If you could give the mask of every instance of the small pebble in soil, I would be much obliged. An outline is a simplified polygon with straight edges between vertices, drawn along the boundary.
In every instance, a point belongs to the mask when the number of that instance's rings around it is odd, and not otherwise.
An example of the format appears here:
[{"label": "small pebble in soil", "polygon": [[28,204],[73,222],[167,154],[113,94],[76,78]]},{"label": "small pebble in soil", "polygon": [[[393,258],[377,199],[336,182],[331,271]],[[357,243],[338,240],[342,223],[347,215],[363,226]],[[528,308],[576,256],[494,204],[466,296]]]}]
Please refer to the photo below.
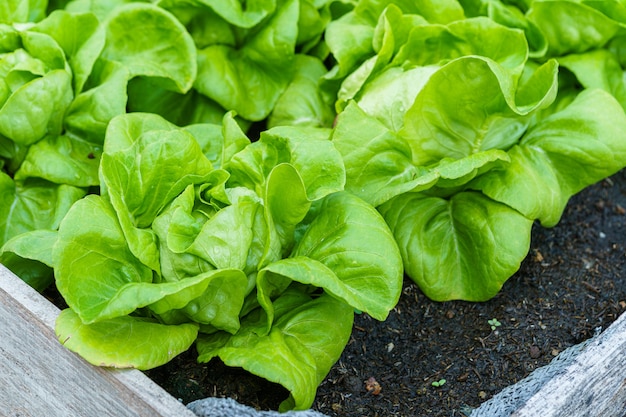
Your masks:
[{"label": "small pebble in soil", "polygon": [[370,377],[366,382],[365,380],[365,387],[368,393],[372,394],[373,395],[379,395],[381,391],[381,387],[374,377]]},{"label": "small pebble in soil", "polygon": [[535,345],[532,345],[530,348],[530,354],[531,358],[536,359],[540,357],[541,356],[541,352],[539,348]]},{"label": "small pebble in soil", "polygon": [[361,379],[354,375],[347,375],[343,382],[344,382],[345,387],[349,390],[350,393],[355,393],[360,391],[362,386],[361,383],[362,385]]},{"label": "small pebble in soil", "polygon": [[469,374],[470,373],[466,372],[457,377],[457,381],[460,382],[464,382],[468,380]]}]

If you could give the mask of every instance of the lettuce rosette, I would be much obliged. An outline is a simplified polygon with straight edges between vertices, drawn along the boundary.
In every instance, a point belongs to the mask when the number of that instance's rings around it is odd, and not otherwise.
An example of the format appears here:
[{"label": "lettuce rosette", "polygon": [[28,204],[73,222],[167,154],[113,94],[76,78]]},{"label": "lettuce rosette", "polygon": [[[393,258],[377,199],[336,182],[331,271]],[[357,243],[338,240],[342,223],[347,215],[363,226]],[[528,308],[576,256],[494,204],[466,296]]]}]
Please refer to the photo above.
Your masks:
[{"label": "lettuce rosette", "polygon": [[230,114],[226,114],[223,125],[199,124],[180,128],[153,114],[135,113],[115,117],[108,127],[100,168],[101,195],[89,195],[74,204],[61,223],[52,253],[57,287],[69,306],[57,320],[56,332],[64,345],[97,365],[148,369],[165,363],[197,341],[200,361],[219,356],[227,365],[240,367],[285,387],[292,393],[281,408],[305,409],[312,405],[316,388],[337,360],[349,338],[355,309],[383,321],[400,296],[402,281],[402,263],[393,237],[379,213],[370,205],[343,190],[345,173],[339,152],[333,148],[328,129],[279,127],[265,131],[258,142],[250,143]]},{"label": "lettuce rosette", "polygon": [[493,1],[395,2],[391,4],[362,0],[347,14],[328,25],[327,41],[338,62],[324,78],[322,88],[336,92],[336,108],[340,113],[331,139],[343,157],[347,173],[346,189],[378,208],[393,232],[403,257],[405,271],[429,298],[441,301],[455,299],[482,301],[492,298],[518,269],[529,250],[531,226],[535,220],[548,227],[557,224],[571,195],[626,167],[623,61],[623,6],[616,2],[533,1],[522,6]]}]

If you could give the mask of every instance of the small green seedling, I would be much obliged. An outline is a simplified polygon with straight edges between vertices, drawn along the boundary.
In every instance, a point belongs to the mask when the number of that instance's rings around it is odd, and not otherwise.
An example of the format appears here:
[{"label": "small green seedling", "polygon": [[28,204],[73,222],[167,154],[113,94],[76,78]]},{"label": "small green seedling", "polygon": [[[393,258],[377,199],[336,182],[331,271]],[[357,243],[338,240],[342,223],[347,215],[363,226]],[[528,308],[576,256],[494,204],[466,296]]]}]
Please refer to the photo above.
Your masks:
[{"label": "small green seedling", "polygon": [[501,326],[501,324],[496,318],[492,318],[494,319],[488,320],[488,324],[491,326],[491,330],[493,331],[496,330],[497,327]]},{"label": "small green seedling", "polygon": [[430,384],[434,387],[441,387],[446,383],[446,379],[443,379],[443,378],[438,381],[434,381]]}]

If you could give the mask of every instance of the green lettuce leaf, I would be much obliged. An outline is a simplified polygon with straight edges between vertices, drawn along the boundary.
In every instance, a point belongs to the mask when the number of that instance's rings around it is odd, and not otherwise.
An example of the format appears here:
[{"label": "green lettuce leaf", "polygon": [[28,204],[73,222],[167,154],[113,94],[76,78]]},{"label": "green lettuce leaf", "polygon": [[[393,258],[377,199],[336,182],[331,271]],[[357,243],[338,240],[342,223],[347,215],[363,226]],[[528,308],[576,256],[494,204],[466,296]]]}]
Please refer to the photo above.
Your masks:
[{"label": "green lettuce leaf", "polygon": [[297,26],[299,9],[298,2],[294,0],[288,0],[274,13],[270,19],[260,30],[251,32],[242,42],[240,48],[227,45],[212,45],[198,51],[198,75],[194,87],[200,92],[218,103],[224,108],[234,110],[243,118],[254,121],[262,120],[270,113],[280,96],[290,83],[294,69],[295,44],[297,37]]},{"label": "green lettuce leaf", "polygon": [[361,200],[346,192],[339,192],[326,197],[316,209],[316,216],[310,223],[289,258],[269,265],[259,273],[257,285],[261,304],[267,309],[271,321],[271,306],[267,299],[275,295],[265,289],[266,285],[275,286],[271,281],[276,274],[298,282],[319,287],[357,309],[366,312],[378,320],[384,320],[399,298],[402,284],[401,258],[394,240],[382,218],[372,207]]},{"label": "green lettuce leaf", "polygon": [[419,166],[435,163],[443,158],[459,159],[478,151],[493,149],[506,149],[519,140],[529,123],[529,115],[553,102],[557,89],[557,65],[555,61],[549,61],[536,71],[526,84],[518,87],[509,73],[490,59],[470,56],[454,60],[432,75],[406,114],[404,128],[398,133],[409,141],[413,154],[413,163]]},{"label": "green lettuce leaf", "polygon": [[207,362],[213,357],[218,356],[227,366],[240,367],[251,373],[282,385],[290,392],[290,397],[281,404],[280,409],[284,411],[291,409],[302,410],[309,408],[313,402],[317,387],[338,359],[350,336],[353,319],[353,309],[342,302],[328,295],[323,295],[313,298],[294,290],[287,292],[274,301],[274,310],[278,313],[270,332],[265,335],[259,335],[255,331],[259,324],[266,322],[261,310],[257,310],[242,320],[242,329],[235,336],[227,337],[223,334],[200,336],[197,343],[200,362]]},{"label": "green lettuce leaf", "polygon": [[[178,128],[157,115],[149,114],[131,113],[119,117],[110,122],[101,163],[100,175],[103,195],[109,198],[116,211],[131,249],[135,255],[154,270],[159,272],[156,236],[148,227],[163,207],[180,193],[190,184],[201,183],[209,179],[213,168],[211,163],[203,154],[199,144],[189,132]],[[163,167],[155,171],[154,166]],[[180,164],[183,159],[186,163]]]},{"label": "green lettuce leaf", "polygon": [[16,89],[4,103],[0,109],[0,133],[21,145],[30,145],[41,139],[47,134],[59,134],[61,130],[62,115],[68,107],[73,97],[70,74],[64,70],[52,70],[42,76],[38,77]]},{"label": "green lettuce leaf", "polygon": [[89,142],[73,136],[64,135],[62,136],[48,136],[29,147],[25,158],[15,176],[15,180],[22,180],[31,177],[41,178],[54,183],[71,185],[77,187],[86,187],[98,185],[99,181],[98,173],[100,157],[102,152],[102,146]]},{"label": "green lettuce leaf", "polygon": [[[548,56],[558,56],[570,53],[583,53],[597,48],[601,48],[620,31],[622,25],[608,16],[586,4],[594,2],[535,0],[526,17],[545,35],[548,46]],[[618,2],[606,2],[614,4],[608,7],[618,5]]]},{"label": "green lettuce leaf", "polygon": [[281,125],[323,127],[331,127],[334,117],[333,107],[325,103],[318,89],[319,80],[326,72],[324,65],[319,59],[305,55],[295,55],[295,73],[293,79],[276,103],[267,123],[269,128]]},{"label": "green lettuce leaf", "polygon": [[55,328],[56,335],[61,343],[69,349],[76,352],[93,365],[115,368],[123,368],[150,369],[164,364],[190,347],[197,337],[198,325],[191,323],[176,325],[165,325],[149,319],[127,316],[114,318],[90,324],[83,323],[78,315],[70,309],[64,309],[58,317]]},{"label": "green lettuce leaf", "polygon": [[40,229],[22,233],[10,239],[2,246],[0,246],[0,263],[9,269],[29,285],[39,291],[43,291],[54,283],[52,249],[56,241],[56,231]]},{"label": "green lettuce leaf", "polygon": [[236,154],[250,144],[250,141],[244,132],[238,120],[235,119],[233,112],[227,112],[221,119],[221,125],[207,123],[188,125],[182,128],[192,134],[201,147],[204,154],[209,160],[215,168],[220,168]]},{"label": "green lettuce leaf", "polygon": [[8,251],[24,258],[35,260],[49,267],[54,267],[54,262],[52,252],[53,247],[57,239],[57,231],[51,230],[39,229],[19,234],[8,241],[4,245],[0,247],[0,260]]},{"label": "green lettuce leaf", "polygon": [[85,189],[70,186],[53,184],[47,181],[34,178],[23,181],[15,181],[3,172],[0,172],[0,243],[4,244],[9,239],[22,233],[40,229],[51,230],[56,230],[65,215],[73,204],[85,195]]},{"label": "green lettuce leaf", "polygon": [[75,94],[80,93],[92,70],[94,63],[102,51],[105,43],[105,37],[96,17],[90,13],[77,13],[73,14],[62,10],[58,10],[51,13],[47,18],[36,25],[31,30],[48,34],[56,41],[63,50],[72,72],[73,77],[72,84]]},{"label": "green lettuce leaf", "polygon": [[610,93],[619,101],[623,108],[626,108],[626,88],[623,78],[623,70],[615,53],[605,49],[601,49],[579,54],[570,54],[564,57],[559,58],[559,62],[560,66],[566,68],[572,72],[583,87],[588,88],[600,88]]},{"label": "green lettuce leaf", "polygon": [[43,0],[30,0],[26,1],[22,0],[5,0],[0,6],[0,23],[5,24],[35,22],[44,18],[46,14],[47,1]]},{"label": "green lettuce leaf", "polygon": [[172,15],[163,9],[147,3],[133,3],[118,7],[109,15],[106,24],[106,43],[102,54],[103,58],[123,64],[132,77],[141,75],[155,78],[161,86],[176,92],[185,93],[192,87],[197,73],[196,50],[193,40],[182,24]]},{"label": "green lettuce leaf", "polygon": [[626,142],[622,139],[626,126],[626,115],[617,101],[602,89],[585,90],[567,107],[542,120],[527,133],[518,145],[514,146],[509,152],[511,163],[505,170],[489,172],[470,185],[496,200],[507,204],[531,219],[539,219],[544,226],[554,226],[559,220],[570,197],[584,188],[622,169],[626,164]]},{"label": "green lettuce leaf", "polygon": [[378,206],[393,197],[421,186],[428,188],[434,184],[437,179],[436,175],[425,168],[419,167],[413,164],[412,151],[407,141],[388,129],[383,123],[374,118],[367,115],[356,103],[351,102],[339,116],[332,137],[333,144],[342,155],[346,169],[346,189],[374,206]]},{"label": "green lettuce leaf", "polygon": [[[452,22],[446,26],[438,25],[417,24],[411,21],[389,22],[383,40],[390,38],[377,53],[375,66],[368,61],[346,78],[338,94],[339,106],[347,99],[355,98],[366,111],[397,130],[402,126],[401,119],[433,72],[450,60],[465,56],[476,55],[489,58],[508,70],[514,75],[520,75],[527,57],[527,45],[523,35],[517,30],[513,30],[485,18],[474,18]],[[393,24],[409,26],[401,35],[397,34]],[[354,79],[363,69],[368,76],[357,83]]]},{"label": "green lettuce leaf", "polygon": [[345,182],[345,171],[341,156],[329,139],[330,130],[302,127],[278,126],[262,133],[260,140],[254,143],[236,155],[224,166],[231,174],[229,186],[242,186],[255,191],[260,196],[264,196],[267,178],[274,167],[281,163],[289,163],[294,167],[302,179],[305,187],[307,196],[311,201],[319,199],[329,194],[343,189]]},{"label": "green lettuce leaf", "polygon": [[126,110],[127,100],[127,94],[126,90],[130,76],[128,69],[118,63],[100,59],[95,63],[94,68],[90,76],[90,82],[86,86],[84,91],[77,95],[69,107],[64,119],[64,125],[67,132],[101,147],[104,143],[105,133],[109,123],[114,117],[124,114]]},{"label": "green lettuce leaf", "polygon": [[418,193],[405,193],[382,205],[379,210],[392,231],[401,253],[406,274],[411,277],[428,297],[437,301],[460,299],[470,301],[485,301],[496,295],[504,283],[519,267],[529,250],[532,221],[513,209],[475,192],[460,192],[447,199],[432,197]]}]

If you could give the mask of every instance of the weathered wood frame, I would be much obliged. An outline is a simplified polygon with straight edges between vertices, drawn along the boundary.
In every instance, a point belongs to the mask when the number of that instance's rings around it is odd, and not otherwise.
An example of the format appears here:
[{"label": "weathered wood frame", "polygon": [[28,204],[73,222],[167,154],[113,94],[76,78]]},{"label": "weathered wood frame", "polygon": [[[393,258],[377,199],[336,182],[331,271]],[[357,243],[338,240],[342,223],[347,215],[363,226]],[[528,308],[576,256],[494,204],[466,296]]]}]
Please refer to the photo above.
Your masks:
[{"label": "weathered wood frame", "polygon": [[190,410],[138,370],[117,370],[95,367],[65,348],[58,342],[53,329],[59,309],[0,264],[0,415],[10,417],[62,416],[161,417],[195,417]]},{"label": "weathered wood frame", "polygon": [[514,385],[508,387],[473,411],[469,417],[626,417],[626,314],[622,314],[618,319],[599,335],[567,350],[545,367],[537,369],[527,378]]}]

